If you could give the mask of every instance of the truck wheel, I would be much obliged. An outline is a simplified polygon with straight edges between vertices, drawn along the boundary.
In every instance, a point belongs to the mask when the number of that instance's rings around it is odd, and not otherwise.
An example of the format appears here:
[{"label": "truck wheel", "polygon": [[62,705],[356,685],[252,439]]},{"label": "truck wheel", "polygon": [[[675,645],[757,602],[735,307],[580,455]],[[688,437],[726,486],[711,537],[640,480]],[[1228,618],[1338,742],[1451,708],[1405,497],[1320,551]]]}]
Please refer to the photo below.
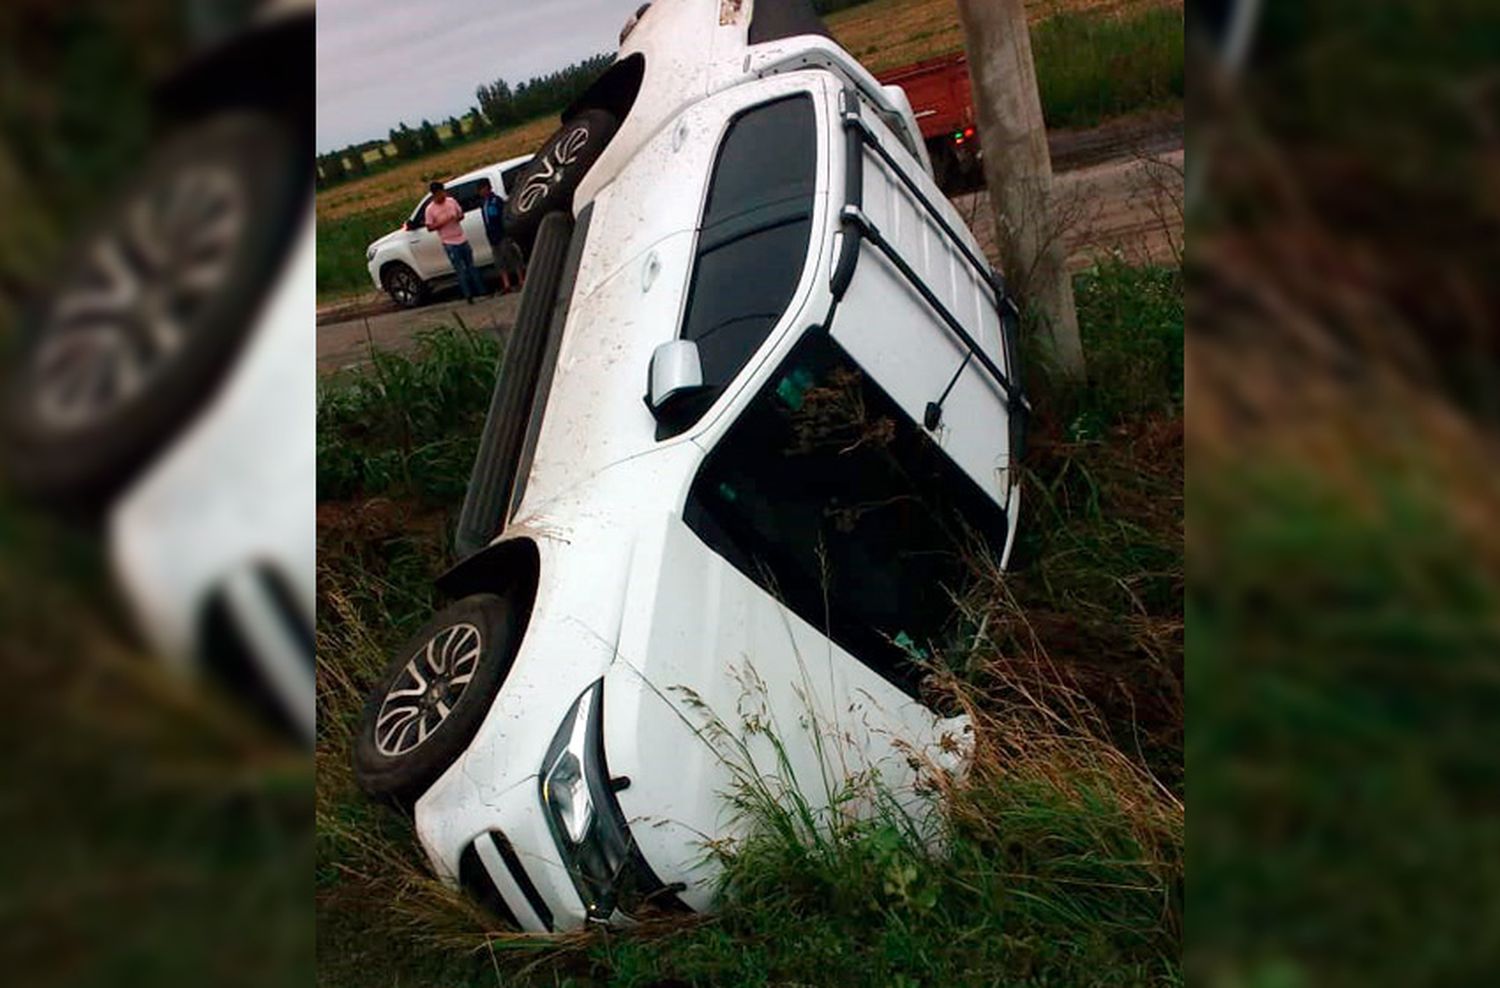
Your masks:
[{"label": "truck wheel", "polygon": [[261,302],[285,263],[286,251],[312,185],[294,130],[275,115],[235,110],[185,124],[148,162],[133,185],[104,201],[109,208],[99,228],[64,258],[61,284],[21,327],[22,341],[11,379],[0,384],[0,435],[14,484],[22,493],[84,507],[98,505],[130,481],[183,427],[211,395],[251,331]]},{"label": "truck wheel", "polygon": [[513,662],[525,621],[508,599],[492,595],[474,595],[461,600],[440,612],[397,652],[370,693],[361,716],[353,752],[354,777],[362,790],[371,796],[407,801],[418,797],[461,755],[478,729]]},{"label": "truck wheel", "polygon": [[505,233],[514,239],[528,255],[543,217],[552,212],[571,210],[576,189],[613,137],[619,125],[614,116],[605,110],[594,109],[584,111],[566,122],[546,143],[533,161],[526,166],[517,177],[505,209]]},{"label": "truck wheel", "polygon": [[416,308],[426,300],[428,286],[406,263],[394,262],[382,270],[382,282],[388,295],[400,306],[407,309]]},{"label": "truck wheel", "polygon": [[954,178],[957,169],[957,165],[953,151],[946,141],[935,141],[928,145],[933,168],[933,175],[935,183],[944,194],[951,194],[953,190]]}]

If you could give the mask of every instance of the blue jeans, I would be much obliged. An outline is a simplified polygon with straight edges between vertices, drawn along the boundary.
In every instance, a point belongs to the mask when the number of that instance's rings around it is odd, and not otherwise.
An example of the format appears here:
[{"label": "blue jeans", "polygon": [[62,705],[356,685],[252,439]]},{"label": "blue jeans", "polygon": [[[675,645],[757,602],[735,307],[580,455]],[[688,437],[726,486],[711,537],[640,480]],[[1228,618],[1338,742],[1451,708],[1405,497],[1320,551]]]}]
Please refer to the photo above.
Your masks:
[{"label": "blue jeans", "polygon": [[483,282],[475,268],[472,248],[469,243],[454,245],[444,244],[444,249],[453,268],[457,274],[461,289],[466,299],[471,299],[475,296],[484,294],[485,290]]}]

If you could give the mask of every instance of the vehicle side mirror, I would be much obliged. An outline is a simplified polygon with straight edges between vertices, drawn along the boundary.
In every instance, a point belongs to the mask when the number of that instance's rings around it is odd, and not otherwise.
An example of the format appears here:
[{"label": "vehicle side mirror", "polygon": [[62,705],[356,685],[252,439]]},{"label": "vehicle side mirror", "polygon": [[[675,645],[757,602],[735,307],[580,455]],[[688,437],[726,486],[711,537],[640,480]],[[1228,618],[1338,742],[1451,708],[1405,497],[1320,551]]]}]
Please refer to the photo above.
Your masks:
[{"label": "vehicle side mirror", "polygon": [[407,232],[417,232],[418,227],[415,221],[409,219],[402,224]]},{"label": "vehicle side mirror", "polygon": [[657,347],[653,355],[650,367],[647,403],[655,417],[661,419],[685,399],[702,395],[705,391],[701,359],[697,343],[689,340],[675,340]]}]

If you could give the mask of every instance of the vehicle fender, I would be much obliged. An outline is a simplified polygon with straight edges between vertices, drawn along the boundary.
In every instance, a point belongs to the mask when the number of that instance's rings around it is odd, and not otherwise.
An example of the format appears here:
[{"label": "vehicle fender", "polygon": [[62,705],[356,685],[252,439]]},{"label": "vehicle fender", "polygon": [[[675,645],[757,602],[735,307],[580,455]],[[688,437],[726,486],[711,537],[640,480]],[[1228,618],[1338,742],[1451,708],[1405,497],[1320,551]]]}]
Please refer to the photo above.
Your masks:
[{"label": "vehicle fender", "polygon": [[451,599],[482,593],[506,594],[516,592],[525,595],[528,601],[534,598],[540,576],[540,552],[537,542],[528,535],[500,540],[460,562],[439,577],[436,582],[437,588]]}]

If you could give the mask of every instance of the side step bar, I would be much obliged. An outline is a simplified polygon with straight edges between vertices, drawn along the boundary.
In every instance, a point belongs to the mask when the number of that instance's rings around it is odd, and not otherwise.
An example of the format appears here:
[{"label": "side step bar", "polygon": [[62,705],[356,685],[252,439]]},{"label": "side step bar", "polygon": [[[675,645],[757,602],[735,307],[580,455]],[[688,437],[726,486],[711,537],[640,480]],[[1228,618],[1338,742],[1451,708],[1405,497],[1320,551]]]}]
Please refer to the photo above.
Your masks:
[{"label": "side step bar", "polygon": [[549,334],[553,326],[574,227],[572,217],[565,212],[548,215],[541,224],[529,264],[516,324],[505,350],[457,528],[455,547],[462,558],[484,549],[503,527],[520,461]]}]

